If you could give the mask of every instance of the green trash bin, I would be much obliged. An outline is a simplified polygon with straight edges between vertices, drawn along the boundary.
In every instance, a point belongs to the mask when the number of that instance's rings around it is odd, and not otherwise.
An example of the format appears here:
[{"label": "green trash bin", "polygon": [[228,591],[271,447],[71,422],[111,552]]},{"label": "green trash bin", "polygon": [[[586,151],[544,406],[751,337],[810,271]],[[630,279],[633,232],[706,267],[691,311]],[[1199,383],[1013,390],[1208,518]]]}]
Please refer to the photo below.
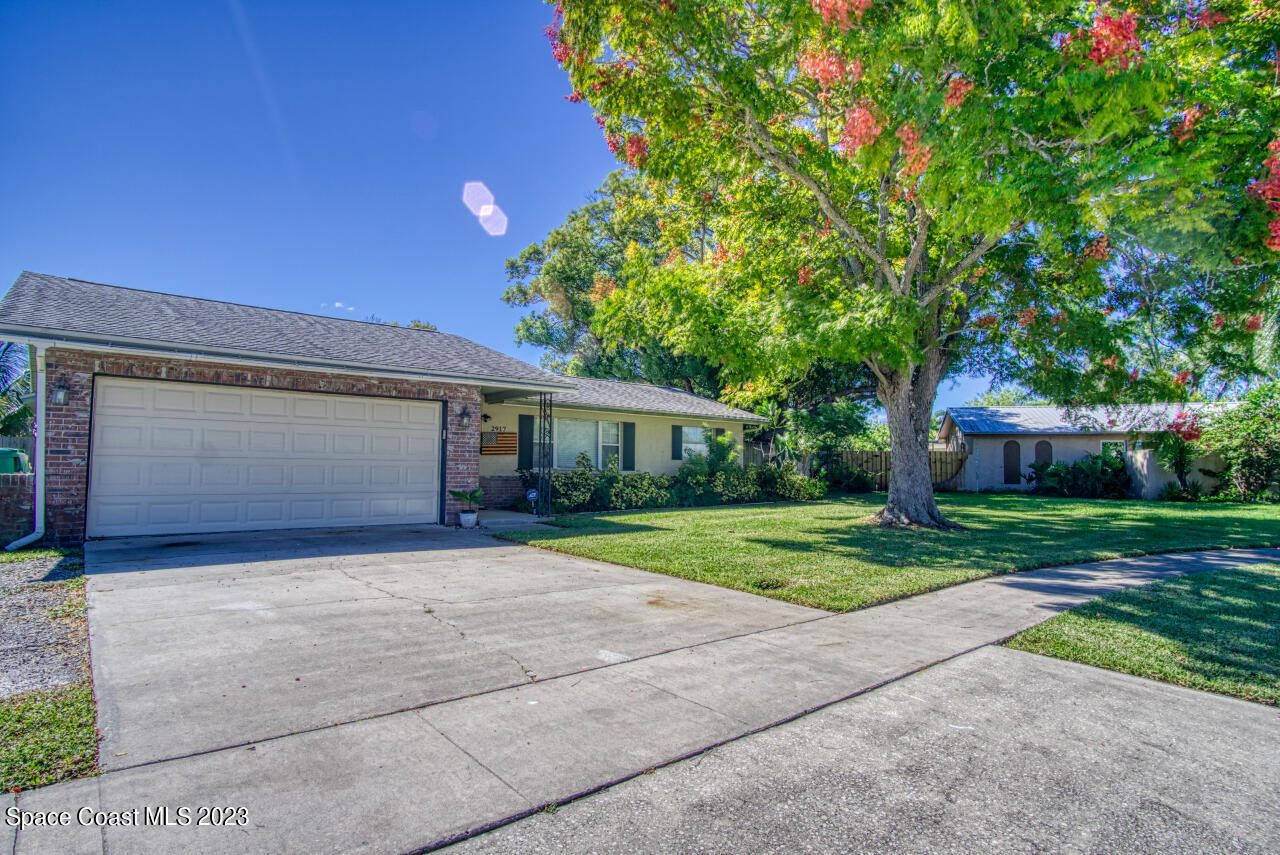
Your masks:
[{"label": "green trash bin", "polygon": [[19,449],[7,448],[0,448],[0,473],[27,473],[32,471],[28,456],[25,452]]}]

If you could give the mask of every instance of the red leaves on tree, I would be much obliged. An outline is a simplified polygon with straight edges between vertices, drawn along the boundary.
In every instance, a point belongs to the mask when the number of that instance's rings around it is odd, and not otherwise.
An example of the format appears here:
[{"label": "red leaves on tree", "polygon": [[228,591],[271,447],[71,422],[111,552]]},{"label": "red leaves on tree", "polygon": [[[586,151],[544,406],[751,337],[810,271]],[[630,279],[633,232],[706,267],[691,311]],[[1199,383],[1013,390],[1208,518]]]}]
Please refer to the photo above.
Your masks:
[{"label": "red leaves on tree", "polygon": [[856,22],[860,22],[865,11],[871,4],[871,0],[811,0],[812,8],[822,17],[825,24],[829,26],[835,25],[844,33]]},{"label": "red leaves on tree", "polygon": [[1206,8],[1198,13],[1192,20],[1193,27],[1206,29],[1212,28],[1229,20],[1227,15],[1219,11]]},{"label": "red leaves on tree", "polygon": [[607,145],[611,153],[616,156],[624,148],[624,139],[621,134],[616,134],[610,133],[605,135]]},{"label": "red leaves on tree", "polygon": [[884,129],[883,125],[875,116],[866,104],[861,104],[850,109],[846,115],[846,124],[840,136],[840,141],[846,155],[852,154],[862,147],[874,143]]},{"label": "red leaves on tree", "polygon": [[642,166],[647,160],[648,154],[647,142],[643,135],[636,133],[629,136],[626,141],[625,146],[625,158],[627,163],[633,166],[638,167]]},{"label": "red leaves on tree", "polygon": [[1215,314],[1212,321],[1212,328],[1215,330],[1220,330],[1224,327],[1226,322],[1224,316],[1220,314]]},{"label": "red leaves on tree", "polygon": [[1173,381],[1179,385],[1186,385],[1191,378],[1191,372],[1188,370],[1183,370],[1178,372],[1177,372]]},{"label": "red leaves on tree", "polygon": [[1244,326],[1245,331],[1251,333],[1258,332],[1262,326],[1262,315],[1258,314],[1247,317]]},{"label": "red leaves on tree", "polygon": [[1180,410],[1167,428],[1187,442],[1193,442],[1201,437],[1202,431],[1197,422],[1195,414]]},{"label": "red leaves on tree", "polygon": [[960,76],[954,76],[948,82],[947,92],[944,97],[944,104],[950,108],[956,108],[961,105],[970,91],[974,88],[974,84],[970,81]]},{"label": "red leaves on tree", "polygon": [[1109,245],[1109,240],[1107,236],[1103,235],[1090,243],[1083,252],[1083,258],[1102,261],[1106,261],[1110,259],[1111,251]]},{"label": "red leaves on tree", "polygon": [[1138,382],[1140,375],[1140,371],[1138,368],[1134,368],[1129,374],[1129,378],[1131,382]]},{"label": "red leaves on tree", "polygon": [[1180,142],[1185,141],[1191,137],[1196,123],[1206,114],[1206,110],[1200,105],[1196,105],[1189,108],[1184,112],[1182,121],[1172,132],[1173,137]]},{"label": "red leaves on tree", "polygon": [[563,20],[563,8],[557,3],[552,23],[546,26],[543,30],[544,34],[551,44],[552,54],[557,63],[564,65],[572,56],[572,50],[569,45],[560,38],[561,28]]},{"label": "red leaves on tree", "polygon": [[810,286],[813,280],[814,270],[811,266],[805,266],[799,267],[797,278],[799,285],[805,287]]},{"label": "red leaves on tree", "polygon": [[1102,365],[1109,370],[1116,370],[1118,363],[1118,357],[1114,354],[1107,357],[1102,360]]},{"label": "red leaves on tree", "polygon": [[920,142],[920,133],[912,123],[907,123],[898,129],[896,136],[902,143],[905,162],[899,174],[900,179],[906,180],[923,174],[927,169],[933,152],[930,147]]},{"label": "red leaves on tree", "polygon": [[1022,310],[1017,313],[1017,321],[1019,325],[1025,328],[1030,326],[1034,321],[1040,312],[1036,306],[1031,306]]},{"label": "red leaves on tree", "polygon": [[[1247,192],[1266,202],[1272,212],[1280,213],[1280,137],[1267,145],[1271,155],[1263,162],[1268,171],[1268,176],[1250,184]],[[1269,223],[1269,235],[1263,244],[1269,249],[1280,252],[1280,217]]]},{"label": "red leaves on tree", "polygon": [[1103,7],[1095,17],[1089,34],[1091,45],[1088,58],[1099,66],[1107,67],[1111,74],[1117,69],[1124,70],[1141,63],[1142,46],[1136,36],[1136,17],[1131,11],[1118,16],[1112,14],[1109,9]]},{"label": "red leaves on tree", "polygon": [[977,318],[976,322],[979,327],[985,329],[991,329],[997,327],[998,320],[996,316],[992,315],[984,315]]},{"label": "red leaves on tree", "polygon": [[836,83],[847,78],[850,83],[856,83],[861,80],[863,71],[861,62],[857,60],[848,63],[836,53],[817,48],[806,51],[798,60],[798,70],[805,76],[816,81],[822,90],[828,90]]}]

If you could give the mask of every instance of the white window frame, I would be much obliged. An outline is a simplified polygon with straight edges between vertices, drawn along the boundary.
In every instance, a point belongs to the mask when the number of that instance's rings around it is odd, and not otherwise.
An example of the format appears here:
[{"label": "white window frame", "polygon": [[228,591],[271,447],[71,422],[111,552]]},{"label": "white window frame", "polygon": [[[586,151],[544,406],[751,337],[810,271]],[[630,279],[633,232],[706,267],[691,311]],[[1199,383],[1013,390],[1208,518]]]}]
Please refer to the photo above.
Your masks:
[{"label": "white window frame", "polygon": [[[560,447],[559,425],[562,420],[567,419],[588,422],[594,421],[596,425],[596,440],[593,458],[593,466],[597,469],[602,469],[608,462],[604,457],[604,447],[617,448],[616,454],[621,467],[622,449],[622,422],[612,420],[595,420],[570,416],[553,416],[552,445],[552,468],[561,471],[571,471],[577,467],[571,466],[563,467],[558,465],[556,461],[555,450]],[[616,426],[617,432],[617,443],[604,443],[603,427],[609,424]],[[535,460],[538,432],[538,422],[535,417]]]}]

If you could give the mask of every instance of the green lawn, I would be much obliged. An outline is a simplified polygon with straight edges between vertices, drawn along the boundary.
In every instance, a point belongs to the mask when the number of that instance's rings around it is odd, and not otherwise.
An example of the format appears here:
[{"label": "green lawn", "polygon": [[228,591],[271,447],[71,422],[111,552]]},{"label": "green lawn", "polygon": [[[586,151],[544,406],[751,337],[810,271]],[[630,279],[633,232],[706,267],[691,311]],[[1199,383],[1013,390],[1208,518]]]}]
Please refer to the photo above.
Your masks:
[{"label": "green lawn", "polygon": [[1280,564],[1198,573],[1116,593],[1086,603],[1021,633],[1006,643],[1010,647],[1280,707]]},{"label": "green lawn", "polygon": [[52,689],[29,692],[0,700],[0,787],[6,792],[28,789],[97,773],[96,711],[91,680],[85,679]]},{"label": "green lawn", "polygon": [[832,611],[854,609],[994,574],[1059,564],[1156,552],[1232,546],[1280,545],[1280,506],[1067,500],[1009,494],[955,494],[939,495],[941,510],[966,529],[952,532],[881,529],[866,519],[883,504],[884,494],[845,497],[817,503],[777,504],[561,516],[553,530],[500,532],[497,536],[546,548],[724,586]]}]

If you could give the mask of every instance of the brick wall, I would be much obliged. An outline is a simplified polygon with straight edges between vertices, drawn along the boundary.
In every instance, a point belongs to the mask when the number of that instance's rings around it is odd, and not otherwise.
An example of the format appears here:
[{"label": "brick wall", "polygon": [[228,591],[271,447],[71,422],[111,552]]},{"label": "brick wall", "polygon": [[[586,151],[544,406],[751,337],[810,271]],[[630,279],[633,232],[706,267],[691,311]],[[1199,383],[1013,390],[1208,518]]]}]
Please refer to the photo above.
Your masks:
[{"label": "brick wall", "polygon": [[0,549],[6,544],[30,533],[34,529],[33,508],[34,474],[2,473],[0,477]]},{"label": "brick wall", "polygon": [[479,477],[479,485],[483,490],[483,504],[485,508],[504,508],[511,507],[517,499],[523,498],[525,491],[522,480],[518,475],[492,475]]},{"label": "brick wall", "polygon": [[[95,375],[192,382],[272,389],[446,401],[447,433],[444,505],[446,524],[456,524],[460,503],[448,495],[448,490],[471,490],[478,486],[478,471],[481,394],[478,386],[276,368],[259,368],[232,364],[50,348],[47,354],[49,390],[65,386],[69,391],[67,405],[48,405],[47,413],[46,516],[49,532],[45,541],[60,544],[76,544],[84,540],[93,379]],[[458,418],[464,406],[472,416],[470,425],[464,429]]]}]

